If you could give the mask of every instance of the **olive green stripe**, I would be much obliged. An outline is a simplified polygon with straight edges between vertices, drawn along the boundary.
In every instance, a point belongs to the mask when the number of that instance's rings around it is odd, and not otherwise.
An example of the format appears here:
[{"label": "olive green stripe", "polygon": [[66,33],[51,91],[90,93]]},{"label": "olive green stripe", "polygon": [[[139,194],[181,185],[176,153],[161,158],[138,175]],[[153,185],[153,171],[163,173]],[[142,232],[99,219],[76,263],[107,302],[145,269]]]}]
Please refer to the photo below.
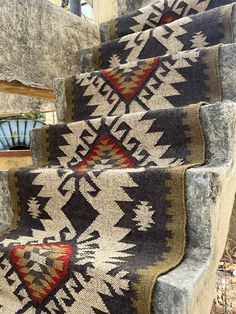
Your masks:
[{"label": "olive green stripe", "polygon": [[73,95],[72,91],[73,85],[73,77],[69,77],[65,79],[65,85],[66,103],[66,122],[69,123],[73,121],[73,115],[74,117],[73,110],[74,112]]},{"label": "olive green stripe", "polygon": [[221,80],[220,76],[219,63],[219,55],[220,45],[219,45],[207,48],[204,49],[203,54],[202,60],[204,64],[206,67],[204,71],[204,75],[207,76],[207,80],[204,81],[206,89],[205,87],[206,92],[205,94],[211,103],[215,103],[222,100]]},{"label": "olive green stripe", "polygon": [[[167,214],[172,217],[172,221],[167,226],[167,230],[171,231],[172,237],[167,240],[167,245],[170,249],[168,253],[164,253],[161,261],[141,269],[136,272],[139,278],[138,282],[131,285],[136,294],[136,298],[133,301],[133,305],[137,312],[137,314],[147,314],[151,313],[154,288],[158,277],[166,273],[179,265],[183,258],[185,253],[186,241],[186,221],[187,219],[185,193],[185,176],[187,169],[194,166],[203,164],[205,160],[205,143],[203,133],[200,122],[199,113],[202,103],[194,105],[184,108],[184,110],[187,114],[187,116],[184,120],[185,125],[188,125],[190,130],[186,134],[187,138],[190,136],[191,141],[188,145],[188,149],[191,153],[188,157],[190,163],[186,165],[170,168],[166,170],[170,175],[170,179],[166,181],[165,186],[171,191],[166,196],[166,200],[170,202],[170,206],[167,210]],[[195,149],[194,145],[198,147]]]}]

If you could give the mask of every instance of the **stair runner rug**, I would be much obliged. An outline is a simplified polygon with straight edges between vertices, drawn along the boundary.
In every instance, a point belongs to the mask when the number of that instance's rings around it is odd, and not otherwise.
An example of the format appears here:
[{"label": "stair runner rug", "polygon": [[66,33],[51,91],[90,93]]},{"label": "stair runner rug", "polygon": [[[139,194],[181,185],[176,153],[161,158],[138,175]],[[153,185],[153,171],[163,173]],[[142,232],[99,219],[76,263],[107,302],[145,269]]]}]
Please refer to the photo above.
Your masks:
[{"label": "stair runner rug", "polygon": [[117,67],[70,77],[66,79],[65,83],[66,101],[67,99],[66,112],[66,121],[69,122],[114,115],[151,110],[162,109],[187,105],[204,101],[214,103],[221,100],[221,86],[219,74],[219,46],[216,46],[203,49],[195,49],[173,55],[169,55],[142,60]]},{"label": "stair runner rug", "polygon": [[229,4],[209,11],[185,17],[168,24],[144,31],[122,37],[122,38],[101,44],[100,46],[93,49],[93,64],[95,69],[103,69],[111,67],[115,67],[122,64],[138,61],[137,60],[164,55],[168,53],[174,54],[183,51],[190,50],[196,48],[202,48],[215,45],[222,43],[233,43],[232,20],[232,11],[235,4]]},{"label": "stair runner rug", "polygon": [[13,222],[6,234],[0,237],[0,312],[9,314],[32,313],[78,313],[85,314],[98,313],[127,314],[135,313],[142,314],[151,313],[152,294],[157,277],[178,265],[184,254],[186,239],[186,217],[184,187],[184,179],[186,168],[204,163],[205,149],[204,138],[199,119],[200,104],[183,107],[117,116],[46,127],[41,132],[42,161],[48,165],[41,168],[26,168],[10,171],[9,182],[14,212]]},{"label": "stair runner rug", "polygon": [[173,0],[160,0],[152,4],[140,9],[129,14],[125,15],[113,20],[108,23],[109,35],[110,40],[118,38],[125,36],[129,34],[135,33],[166,24],[167,24],[176,20],[183,17],[195,14],[235,2],[234,0]]}]

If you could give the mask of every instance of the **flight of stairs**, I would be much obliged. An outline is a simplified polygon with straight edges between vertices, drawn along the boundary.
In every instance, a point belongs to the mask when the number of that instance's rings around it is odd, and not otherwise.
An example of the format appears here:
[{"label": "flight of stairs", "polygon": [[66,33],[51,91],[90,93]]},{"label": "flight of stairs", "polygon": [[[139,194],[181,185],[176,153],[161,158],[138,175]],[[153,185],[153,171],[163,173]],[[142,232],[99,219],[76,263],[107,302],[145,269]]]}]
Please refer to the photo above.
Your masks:
[{"label": "flight of stairs", "polygon": [[[236,107],[235,68],[236,45],[232,34],[226,28],[235,23],[234,19],[236,8],[229,5],[220,9],[216,8],[210,11],[183,18],[166,25],[147,29],[140,32],[126,35],[123,29],[121,38],[106,42],[91,51],[86,51],[84,55],[84,70],[93,68],[92,72],[80,74],[69,79],[59,79],[55,81],[59,122],[63,123],[92,121],[102,117],[126,115],[128,120],[132,114],[152,110],[167,110],[171,108],[177,112],[178,108],[202,101],[211,103],[202,107],[199,114],[206,141],[206,158],[204,166],[187,170],[185,179],[186,191],[186,204],[188,216],[188,239],[185,259],[176,269],[159,278],[153,295],[152,306],[153,313],[172,313],[189,314],[210,313],[214,292],[214,275],[224,248],[236,188],[235,184],[236,168]],[[42,138],[39,130],[34,130],[31,135],[33,156],[35,165],[41,165]]]}]

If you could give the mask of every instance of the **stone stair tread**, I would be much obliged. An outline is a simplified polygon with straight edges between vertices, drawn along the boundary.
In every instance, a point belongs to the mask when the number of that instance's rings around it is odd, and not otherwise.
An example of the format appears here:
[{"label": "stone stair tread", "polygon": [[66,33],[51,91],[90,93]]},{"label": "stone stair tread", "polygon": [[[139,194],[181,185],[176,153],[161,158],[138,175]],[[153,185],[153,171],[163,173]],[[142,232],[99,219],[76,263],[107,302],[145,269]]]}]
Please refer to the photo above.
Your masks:
[{"label": "stone stair tread", "polygon": [[[144,19],[136,17],[141,23],[130,29],[120,29],[116,35],[121,38],[104,43],[98,48],[88,51],[82,56],[81,63],[93,59],[95,65],[104,70],[81,74],[68,79],[57,79],[54,84],[57,97],[57,109],[60,122],[65,121],[74,123],[49,126],[42,131],[36,129],[31,132],[31,143],[34,165],[40,167],[48,162],[52,167],[52,174],[56,167],[65,167],[68,174],[78,161],[73,153],[73,149],[79,154],[84,153],[84,144],[92,142],[91,137],[99,139],[93,146],[95,152],[92,160],[88,150],[85,155],[90,158],[86,165],[91,176],[96,177],[97,171],[93,172],[90,168],[100,166],[99,161],[103,155],[102,168],[113,155],[112,168],[120,159],[125,169],[132,158],[99,131],[105,129],[112,133],[114,126],[118,126],[116,132],[124,132],[132,121],[140,120],[130,128],[135,134],[127,144],[132,146],[134,137],[145,139],[143,134],[150,134],[142,143],[144,145],[153,141],[153,124],[151,133],[144,128],[151,128],[147,121],[151,118],[158,122],[158,127],[165,121],[167,130],[170,124],[164,115],[169,115],[171,121],[175,121],[175,117],[170,115],[172,111],[178,116],[183,112],[190,112],[194,106],[187,106],[199,100],[211,102],[213,104],[202,106],[199,111],[200,122],[194,124],[195,129],[188,130],[191,139],[187,146],[193,144],[191,136],[196,135],[202,126],[206,143],[205,164],[195,168],[188,169],[184,178],[188,221],[187,229],[188,237],[186,252],[183,262],[170,272],[158,278],[152,301],[152,313],[175,314],[189,314],[210,313],[214,293],[215,275],[218,264],[223,253],[236,189],[236,103],[231,100],[236,100],[236,44],[234,44],[236,31],[236,6],[232,4],[217,7],[223,4],[236,3],[231,0],[207,1],[203,0],[195,15],[179,12],[181,18],[164,26],[160,26],[167,16],[159,17],[158,26],[145,22],[150,16],[154,18],[150,10],[158,3],[144,8]],[[133,98],[140,92],[143,82],[153,79],[152,74],[156,76],[159,83],[161,73],[157,74],[159,68],[154,68],[158,63],[162,64],[162,71],[168,63],[172,65],[172,76],[174,81],[169,84],[165,102],[161,103],[162,110],[152,111],[159,108],[152,98],[150,107],[127,110],[127,103],[125,110],[111,112],[106,109],[112,102],[115,93],[117,98],[129,99],[132,107]],[[0,231],[10,224],[12,216],[6,171],[0,174],[0,202],[3,206],[0,211]],[[135,13],[119,18],[116,25],[122,24],[143,13],[141,9]],[[101,26],[101,31],[107,40],[108,36],[107,29],[113,24],[109,22]],[[72,189],[68,182],[59,190],[62,195]],[[182,68],[186,57],[191,65],[188,74]],[[76,84],[79,97],[72,104],[68,92],[75,96]],[[171,141],[171,133],[180,132],[178,122],[167,137]],[[194,143],[196,157],[204,146]],[[85,106],[75,116],[75,103]],[[153,145],[152,157],[159,154],[158,147]],[[175,64],[177,56],[182,63],[181,71]],[[171,110],[165,104],[174,96]],[[44,187],[45,196],[51,188],[48,183]],[[115,171],[111,171],[114,181],[119,179]],[[143,171],[148,175],[155,161],[151,160],[151,168]],[[146,165],[138,164],[128,165],[132,168]],[[178,89],[177,83],[189,84]],[[85,171],[81,160],[79,172]],[[180,93],[181,98],[177,101],[175,91]],[[137,156],[143,156],[146,150],[142,149]],[[86,125],[90,126],[94,136],[86,129]],[[179,150],[179,144],[174,143],[175,148]],[[184,163],[188,163],[187,158],[182,157]],[[91,92],[93,82],[96,89]],[[100,103],[104,108],[95,107]],[[227,44],[214,47],[210,46],[222,44]],[[154,95],[161,95],[155,90]],[[81,138],[83,145],[79,145]],[[71,85],[68,90],[68,81]],[[165,3],[161,0],[159,4]],[[61,151],[66,155],[62,156]]]}]

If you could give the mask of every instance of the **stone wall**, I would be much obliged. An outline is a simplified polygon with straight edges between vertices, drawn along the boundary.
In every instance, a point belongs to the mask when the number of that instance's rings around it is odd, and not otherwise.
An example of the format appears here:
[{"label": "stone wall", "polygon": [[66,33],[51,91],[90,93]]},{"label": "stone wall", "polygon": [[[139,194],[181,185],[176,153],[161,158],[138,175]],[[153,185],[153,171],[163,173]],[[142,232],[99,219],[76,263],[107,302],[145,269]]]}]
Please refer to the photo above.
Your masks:
[{"label": "stone wall", "polygon": [[229,236],[228,234],[229,239],[234,241],[235,244],[236,242],[236,197],[235,199],[234,208],[232,213],[230,225]]},{"label": "stone wall", "polygon": [[117,0],[118,4],[118,15],[121,15],[132,12],[133,11],[143,7],[147,5],[152,4],[158,0]]},{"label": "stone wall", "polygon": [[95,23],[98,25],[102,23],[106,22],[112,19],[117,17],[118,13],[118,5],[117,0],[94,0],[93,3],[93,8]]},{"label": "stone wall", "polygon": [[4,171],[8,170],[12,168],[16,168],[25,166],[29,166],[32,165],[32,155],[30,151],[9,151],[5,152],[0,152],[0,171]]},{"label": "stone wall", "polygon": [[93,9],[94,11],[95,21],[97,24],[101,24],[119,16],[133,11],[152,3],[156,2],[158,0],[93,0]]},{"label": "stone wall", "polygon": [[60,0],[49,0],[49,1],[58,6],[61,6],[62,1]]},{"label": "stone wall", "polygon": [[48,112],[55,111],[55,106],[54,102],[29,97],[25,96],[18,95],[6,93],[0,93],[0,117],[8,116],[11,115],[28,114],[33,113]]},{"label": "stone wall", "polygon": [[99,44],[100,39],[98,29],[95,25],[54,5],[47,0],[26,0],[22,1],[16,0],[0,0],[0,27],[1,31],[0,60],[0,80],[7,81],[17,80],[27,85],[38,85],[45,88],[52,88],[52,82],[55,77],[63,77],[80,72],[80,54],[81,50]]}]

